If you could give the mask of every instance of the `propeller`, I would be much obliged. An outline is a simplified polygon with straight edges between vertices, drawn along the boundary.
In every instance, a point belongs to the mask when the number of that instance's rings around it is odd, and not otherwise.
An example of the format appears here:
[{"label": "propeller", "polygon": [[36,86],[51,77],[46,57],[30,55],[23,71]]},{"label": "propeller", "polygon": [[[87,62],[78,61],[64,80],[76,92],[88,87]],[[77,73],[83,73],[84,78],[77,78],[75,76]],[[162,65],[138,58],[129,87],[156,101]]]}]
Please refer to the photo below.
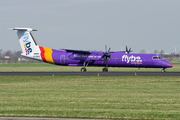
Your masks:
[{"label": "propeller", "polygon": [[103,64],[106,60],[106,67],[108,67],[108,58],[112,59],[111,58],[111,55],[109,54],[111,47],[110,47],[107,52],[107,46],[107,45],[105,45],[105,50],[106,52],[102,52],[104,56],[103,62],[102,62]]},{"label": "propeller", "polygon": [[131,47],[128,51],[127,45],[126,48],[126,53],[130,54],[128,53],[132,52]]}]

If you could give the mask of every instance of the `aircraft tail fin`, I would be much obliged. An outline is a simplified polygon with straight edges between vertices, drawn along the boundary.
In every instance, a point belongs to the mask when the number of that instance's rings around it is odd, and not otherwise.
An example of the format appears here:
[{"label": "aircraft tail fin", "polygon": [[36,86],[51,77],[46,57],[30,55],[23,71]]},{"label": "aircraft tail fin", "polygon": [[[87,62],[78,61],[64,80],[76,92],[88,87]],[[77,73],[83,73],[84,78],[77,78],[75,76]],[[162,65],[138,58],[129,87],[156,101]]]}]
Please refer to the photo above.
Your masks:
[{"label": "aircraft tail fin", "polygon": [[31,32],[34,31],[38,31],[30,28],[14,28],[11,30],[17,30],[17,34],[19,39],[20,45],[23,53],[20,55],[27,57],[33,57],[35,53],[36,54],[40,54],[39,46],[37,44]]}]

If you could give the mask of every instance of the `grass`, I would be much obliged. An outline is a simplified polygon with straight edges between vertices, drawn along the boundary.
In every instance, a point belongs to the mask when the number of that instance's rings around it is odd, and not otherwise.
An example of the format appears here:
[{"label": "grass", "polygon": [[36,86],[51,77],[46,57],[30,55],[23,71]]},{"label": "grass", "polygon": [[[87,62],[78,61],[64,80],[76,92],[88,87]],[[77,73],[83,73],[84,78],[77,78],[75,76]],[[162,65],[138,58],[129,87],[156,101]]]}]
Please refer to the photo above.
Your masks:
[{"label": "grass", "polygon": [[[25,72],[30,71],[57,71],[61,72],[64,71],[69,72],[73,71],[76,72],[80,72],[80,69],[83,67],[78,67],[64,66],[60,66],[44,63],[23,63],[21,64],[0,64],[0,72],[4,72],[9,71],[9,72],[14,71],[16,72],[21,71],[27,71]],[[143,72],[144,71],[159,72],[163,69],[161,68],[151,68],[145,69],[147,68],[142,68],[138,70],[138,68],[133,68],[121,67],[119,68],[115,67],[117,68],[110,67],[109,70],[109,72],[118,71],[134,71],[132,72],[137,71],[137,72],[139,71]],[[167,68],[166,71],[169,72],[180,72],[180,63],[173,63],[173,68]],[[90,72],[101,72],[103,67],[87,67],[87,71]]]},{"label": "grass", "polygon": [[160,76],[162,77],[134,76],[133,77],[127,76],[115,76],[111,77],[95,76],[76,76],[78,77],[70,76],[0,76],[0,116],[33,117],[47,117],[82,118],[114,119],[180,119],[180,77],[176,76],[172,77]]}]

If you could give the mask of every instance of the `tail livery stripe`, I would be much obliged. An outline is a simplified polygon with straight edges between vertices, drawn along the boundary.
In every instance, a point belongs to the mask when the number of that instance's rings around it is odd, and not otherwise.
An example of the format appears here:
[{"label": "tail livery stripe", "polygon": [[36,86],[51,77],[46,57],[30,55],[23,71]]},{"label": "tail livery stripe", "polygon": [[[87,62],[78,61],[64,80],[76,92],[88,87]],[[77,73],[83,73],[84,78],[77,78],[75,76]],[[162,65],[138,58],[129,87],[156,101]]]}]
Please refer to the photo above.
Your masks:
[{"label": "tail livery stripe", "polygon": [[50,63],[54,64],[54,62],[52,56],[52,49],[43,47],[45,51],[44,55],[47,62]]},{"label": "tail livery stripe", "polygon": [[41,57],[43,61],[50,63],[55,64],[52,57],[52,51],[53,53],[52,49],[48,48],[42,47],[39,46],[39,47],[41,51]]},{"label": "tail livery stripe", "polygon": [[43,47],[39,46],[39,48],[41,52],[41,54],[40,54],[43,61],[46,62],[47,62],[44,55],[45,52]]}]

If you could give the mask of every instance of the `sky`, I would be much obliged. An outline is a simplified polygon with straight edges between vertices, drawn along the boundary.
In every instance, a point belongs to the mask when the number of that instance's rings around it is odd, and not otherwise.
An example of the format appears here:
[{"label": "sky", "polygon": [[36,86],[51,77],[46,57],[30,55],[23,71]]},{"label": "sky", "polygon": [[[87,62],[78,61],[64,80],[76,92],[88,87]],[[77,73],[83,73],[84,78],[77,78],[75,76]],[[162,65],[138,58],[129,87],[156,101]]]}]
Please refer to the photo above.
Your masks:
[{"label": "sky", "polygon": [[64,48],[68,49],[87,50],[101,50],[105,51],[105,45],[111,47],[111,51],[116,51],[125,50],[125,46],[131,47],[134,53],[144,49],[147,52],[152,53],[156,50],[164,50],[166,54],[175,52],[175,46],[179,45],[176,50],[176,52],[180,52],[180,4],[180,0],[33,0],[29,1],[25,0],[0,0],[0,49],[16,51],[21,49],[16,32],[7,30],[8,28],[19,27],[38,29],[32,33],[39,46],[41,46],[56,49],[60,49]]}]

